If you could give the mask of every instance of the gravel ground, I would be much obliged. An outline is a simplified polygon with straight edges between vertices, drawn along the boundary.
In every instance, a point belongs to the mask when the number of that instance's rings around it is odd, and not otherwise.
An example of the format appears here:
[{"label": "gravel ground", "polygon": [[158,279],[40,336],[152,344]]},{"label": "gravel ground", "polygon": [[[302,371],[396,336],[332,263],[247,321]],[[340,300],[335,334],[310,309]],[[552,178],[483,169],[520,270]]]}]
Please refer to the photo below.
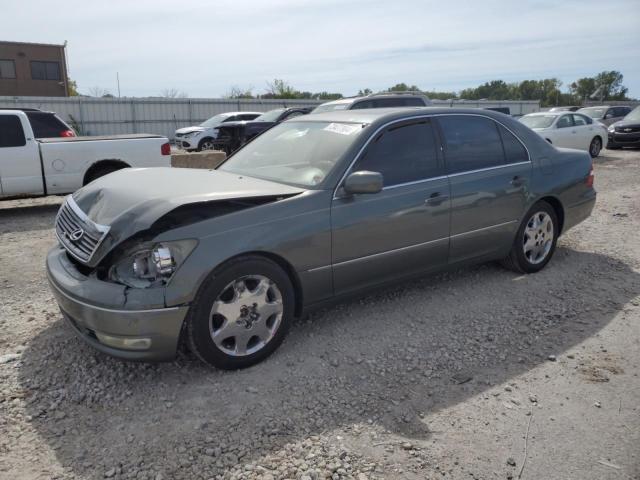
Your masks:
[{"label": "gravel ground", "polygon": [[238,373],[207,369],[186,352],[171,364],[126,363],[101,355],[78,341],[63,322],[47,286],[43,265],[44,254],[54,241],[52,225],[61,198],[13,201],[0,203],[0,478],[227,479],[525,479],[640,479],[640,198],[640,151],[610,152],[596,162],[597,206],[593,216],[561,239],[555,258],[542,273],[522,277],[490,264],[424,278],[313,314],[297,322],[282,347],[266,362]]}]

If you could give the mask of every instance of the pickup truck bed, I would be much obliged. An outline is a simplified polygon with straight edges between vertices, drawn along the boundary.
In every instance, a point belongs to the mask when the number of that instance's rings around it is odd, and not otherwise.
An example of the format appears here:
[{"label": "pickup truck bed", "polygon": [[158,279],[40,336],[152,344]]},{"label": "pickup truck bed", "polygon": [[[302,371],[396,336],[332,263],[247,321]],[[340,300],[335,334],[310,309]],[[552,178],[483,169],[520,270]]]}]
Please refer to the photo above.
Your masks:
[{"label": "pickup truck bed", "polygon": [[60,137],[41,139],[34,138],[33,130],[25,113],[18,110],[1,110],[0,115],[0,198],[71,193],[97,178],[122,168],[133,167],[171,167],[170,146],[166,138],[158,135],[138,134],[91,137]]}]

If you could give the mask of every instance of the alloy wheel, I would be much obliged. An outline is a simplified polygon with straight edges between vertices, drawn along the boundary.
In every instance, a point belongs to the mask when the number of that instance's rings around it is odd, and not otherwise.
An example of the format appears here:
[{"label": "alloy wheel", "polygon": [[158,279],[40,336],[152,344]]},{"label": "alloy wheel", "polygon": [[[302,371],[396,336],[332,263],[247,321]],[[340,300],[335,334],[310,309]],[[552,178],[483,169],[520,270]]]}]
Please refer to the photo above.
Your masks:
[{"label": "alloy wheel", "polygon": [[543,211],[539,211],[530,218],[525,228],[523,238],[523,249],[525,257],[530,264],[538,264],[544,261],[549,254],[553,245],[554,237],[554,228],[553,221],[548,213]]},{"label": "alloy wheel", "polygon": [[594,138],[591,143],[590,148],[590,155],[594,158],[598,156],[601,150],[601,142],[598,138]]},{"label": "alloy wheel", "polygon": [[241,277],[229,283],[218,296],[212,305],[209,321],[209,329],[211,337],[218,348],[225,353],[232,356],[246,356],[258,352],[274,337],[281,323],[284,310],[281,292],[275,283],[267,277],[259,275],[250,275]]},{"label": "alloy wheel", "polygon": [[201,150],[214,150],[214,144],[213,142],[209,140],[205,140],[201,145]]}]

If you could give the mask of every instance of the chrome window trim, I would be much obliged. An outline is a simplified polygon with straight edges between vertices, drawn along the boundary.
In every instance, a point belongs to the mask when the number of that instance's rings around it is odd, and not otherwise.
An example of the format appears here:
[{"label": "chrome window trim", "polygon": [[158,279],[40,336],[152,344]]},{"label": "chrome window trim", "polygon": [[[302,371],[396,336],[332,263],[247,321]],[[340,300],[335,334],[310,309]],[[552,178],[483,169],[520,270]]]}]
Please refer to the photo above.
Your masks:
[{"label": "chrome window trim", "polygon": [[[523,147],[527,153],[528,160],[524,162],[517,162],[474,170],[446,174],[441,176],[418,180],[401,184],[391,185],[382,189],[392,188],[419,183],[427,181],[465,174],[517,165],[523,165],[528,163],[532,163],[530,152],[526,145],[513,130],[498,120],[486,115],[473,113],[430,113],[392,120],[386,123],[374,131],[357,153],[335,187],[333,195],[333,200],[341,198],[337,193],[346,178],[355,164],[369,144],[381,131],[394,124],[407,121],[425,119],[430,119],[441,116],[473,116],[488,119],[499,124],[514,136]],[[446,167],[446,157],[445,159],[445,169]]]},{"label": "chrome window trim", "polygon": [[446,174],[442,176],[434,177],[430,177],[430,178],[403,183],[391,185],[386,187],[383,187],[382,191],[393,189],[400,187],[409,186],[423,183],[433,181],[440,180],[448,178]]},{"label": "chrome window trim", "polygon": [[519,162],[502,165],[473,170],[471,170],[455,173],[449,174],[448,177],[454,177],[481,172],[504,168],[521,165],[526,165],[532,163],[529,161],[525,161],[523,162]]}]

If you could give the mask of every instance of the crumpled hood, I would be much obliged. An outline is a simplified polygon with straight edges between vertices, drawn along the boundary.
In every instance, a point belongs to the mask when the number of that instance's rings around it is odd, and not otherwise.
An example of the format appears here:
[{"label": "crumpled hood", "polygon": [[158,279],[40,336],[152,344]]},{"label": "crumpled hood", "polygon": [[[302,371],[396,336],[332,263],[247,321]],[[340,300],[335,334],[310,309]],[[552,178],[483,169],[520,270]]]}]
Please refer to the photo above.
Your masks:
[{"label": "crumpled hood", "polygon": [[303,189],[282,184],[215,170],[172,168],[160,168],[122,169],[92,182],[74,193],[73,198],[80,209],[94,222],[111,227],[107,238],[96,256],[98,261],[111,248],[139,231],[145,230],[164,215],[178,207],[192,203],[272,196],[287,196],[303,193]]},{"label": "crumpled hood", "polygon": [[194,132],[200,132],[205,130],[206,129],[204,127],[194,126],[191,127],[186,127],[178,129],[174,132],[177,134],[181,134],[183,135]]}]

